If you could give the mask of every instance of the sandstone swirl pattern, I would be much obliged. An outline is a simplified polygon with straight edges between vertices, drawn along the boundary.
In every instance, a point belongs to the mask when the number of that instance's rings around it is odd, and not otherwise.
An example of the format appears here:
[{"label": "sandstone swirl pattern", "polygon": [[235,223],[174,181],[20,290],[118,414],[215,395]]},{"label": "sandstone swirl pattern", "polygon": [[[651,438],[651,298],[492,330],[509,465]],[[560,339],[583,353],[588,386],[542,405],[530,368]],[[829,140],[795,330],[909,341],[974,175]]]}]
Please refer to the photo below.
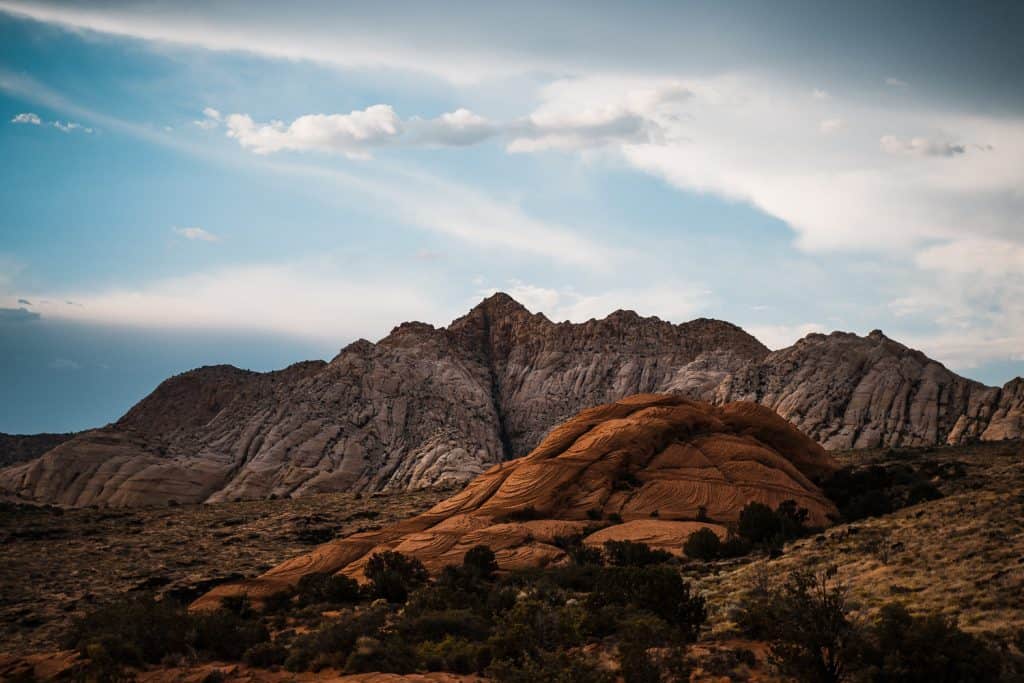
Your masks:
[{"label": "sandstone swirl pattern", "polygon": [[[555,538],[585,532],[585,543],[600,544],[608,540],[637,540],[678,554],[689,533],[706,526],[724,536],[724,524],[737,521],[741,509],[752,500],[773,506],[790,499],[808,510],[811,524],[826,526],[836,509],[813,482],[833,471],[836,465],[826,451],[767,408],[747,403],[732,403],[718,407],[672,395],[646,394],[591,408],[550,431],[542,443],[527,456],[493,466],[457,494],[420,515],[385,529],[361,533],[322,545],[310,553],[291,560],[248,582],[219,587],[196,602],[196,608],[216,607],[224,596],[245,592],[256,600],[294,585],[309,573],[341,573],[361,579],[365,563],[374,552],[394,550],[419,558],[431,572],[460,562],[467,549],[482,543],[494,549],[501,569],[515,569],[547,565],[565,560],[565,553],[555,545]],[[591,520],[594,516],[607,517],[620,514],[622,522],[606,527]],[[706,522],[695,520],[706,513]]]},{"label": "sandstone swirl pattern", "polygon": [[938,363],[876,332],[864,337],[843,333],[810,335],[788,348],[772,352],[737,326],[705,318],[677,325],[623,311],[580,324],[552,322],[541,314],[533,314],[506,295],[496,293],[446,328],[406,322],[376,344],[361,340],[347,346],[331,362],[311,361],[270,373],[254,373],[226,366],[201,368],[167,380],[115,424],[77,435],[36,460],[0,470],[0,495],[67,505],[135,505],[301,495],[320,491],[406,489],[465,482],[497,463],[531,451],[552,426],[587,407],[642,392],[670,392],[719,404],[743,399],[769,406],[827,448],[922,445],[1020,437],[1024,431],[1024,379],[994,389],[958,376]]}]

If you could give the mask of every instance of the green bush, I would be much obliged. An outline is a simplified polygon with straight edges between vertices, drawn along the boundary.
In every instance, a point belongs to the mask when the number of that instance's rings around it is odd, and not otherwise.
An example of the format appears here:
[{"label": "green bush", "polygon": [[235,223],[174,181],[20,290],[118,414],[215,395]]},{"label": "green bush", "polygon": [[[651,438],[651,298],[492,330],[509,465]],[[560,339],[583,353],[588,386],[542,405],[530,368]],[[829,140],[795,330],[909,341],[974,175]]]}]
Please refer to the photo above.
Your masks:
[{"label": "green bush", "polygon": [[487,670],[488,676],[501,683],[536,683],[541,680],[547,683],[613,683],[617,679],[613,673],[601,668],[595,660],[580,653],[556,652],[558,653],[545,653],[540,658],[521,661],[497,660]]},{"label": "green bush", "polygon": [[466,571],[470,572],[477,578],[485,580],[490,580],[498,569],[495,553],[487,545],[476,545],[464,554],[463,567]]},{"label": "green bush", "polygon": [[683,551],[686,556],[693,559],[704,560],[711,560],[719,558],[722,552],[722,544],[717,534],[709,528],[705,527],[690,534],[683,546]]},{"label": "green bush", "polygon": [[608,564],[614,566],[633,566],[640,567],[668,562],[672,559],[672,555],[666,551],[651,549],[646,543],[626,541],[607,541],[604,545],[604,556]]},{"label": "green bush", "polygon": [[416,559],[391,550],[373,555],[366,564],[365,574],[371,583],[373,594],[392,603],[405,603],[410,591],[426,582],[428,578],[428,574],[422,563]]},{"label": "green bush", "polygon": [[213,612],[193,615],[189,643],[194,649],[208,654],[215,658],[233,661],[238,661],[249,648],[269,640],[269,633],[266,627],[258,621],[250,620],[238,613],[223,609]]},{"label": "green bush", "polygon": [[442,640],[447,636],[459,637],[471,640],[485,640],[490,634],[490,628],[487,620],[467,609],[458,610],[427,612],[415,616],[407,614],[397,626],[398,632],[406,639],[413,643]]},{"label": "green bush", "polygon": [[628,606],[647,611],[657,616],[675,628],[683,640],[690,641],[695,639],[707,617],[706,604],[701,596],[691,595],[689,586],[674,567],[662,565],[646,567],[611,567],[603,569],[598,575],[593,591],[587,598],[588,607],[594,609],[612,605]]},{"label": "green bush", "polygon": [[283,664],[287,658],[288,650],[283,646],[274,642],[267,641],[252,646],[245,651],[242,658],[244,662],[250,666],[264,668]]},{"label": "green bush", "polygon": [[159,663],[166,655],[187,652],[192,620],[182,605],[167,601],[158,601],[150,594],[137,594],[124,597],[74,620],[63,642],[64,647],[76,649],[86,658],[90,646],[98,646],[96,652],[118,663],[136,666]]},{"label": "green bush", "polygon": [[492,658],[490,647],[486,644],[467,640],[449,635],[438,641],[430,641],[419,644],[416,648],[417,655],[423,667],[430,671],[446,671],[465,675],[475,673],[482,673],[490,665]]},{"label": "green bush", "polygon": [[756,502],[751,502],[741,510],[738,525],[738,534],[754,543],[764,543],[774,538],[779,531],[778,520],[774,511],[766,505]]},{"label": "green bush", "polygon": [[878,619],[870,628],[860,667],[867,677],[878,683],[966,683],[998,680],[1000,674],[1001,662],[999,653],[977,638],[960,630],[955,623],[938,615],[916,617],[909,614],[905,607],[897,603],[890,603],[881,609]]},{"label": "green bush", "polygon": [[319,670],[328,667],[343,668],[360,637],[378,638],[386,620],[386,611],[378,609],[366,609],[346,615],[343,619],[330,622],[318,630],[298,636],[291,644],[285,666],[289,671]]},{"label": "green bush", "polygon": [[364,636],[357,639],[355,646],[347,659],[344,667],[346,672],[354,674],[359,673],[379,672],[403,674],[410,673],[416,669],[417,657],[415,652],[407,643],[393,636],[382,640],[372,637]]},{"label": "green bush", "polygon": [[785,541],[801,537],[806,534],[808,530],[805,525],[808,515],[808,510],[798,507],[794,500],[785,500],[774,511],[766,505],[756,502],[749,503],[741,510],[738,525],[738,535],[753,544],[781,545]]},{"label": "green bush", "polygon": [[296,587],[297,598],[299,605],[322,604],[352,604],[358,602],[361,597],[360,586],[355,580],[343,575],[327,573],[316,573],[301,577]]}]

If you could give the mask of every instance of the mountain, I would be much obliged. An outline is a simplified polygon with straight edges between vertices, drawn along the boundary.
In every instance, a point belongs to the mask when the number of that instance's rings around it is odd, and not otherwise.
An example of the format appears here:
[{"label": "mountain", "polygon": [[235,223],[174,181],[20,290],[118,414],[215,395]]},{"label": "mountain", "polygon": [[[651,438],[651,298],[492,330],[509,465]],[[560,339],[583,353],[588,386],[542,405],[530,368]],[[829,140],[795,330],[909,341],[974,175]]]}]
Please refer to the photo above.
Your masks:
[{"label": "mountain", "polygon": [[738,326],[704,318],[678,325],[626,311],[578,324],[552,322],[542,314],[534,314],[505,294],[494,294],[444,329],[417,322],[402,324],[376,344],[359,339],[329,362],[309,361],[272,373],[256,373],[225,366],[205,367],[168,379],[114,424],[80,434],[33,461],[0,470],[0,493],[37,501],[71,505],[107,504],[117,506],[300,495],[333,490],[378,491],[464,483],[497,463],[531,451],[551,427],[584,408],[639,393],[675,393],[720,404],[743,399],[767,405],[827,448],[928,445],[1019,436],[1024,430],[1024,379],[997,389],[960,377],[935,361],[876,332],[864,337],[846,333],[812,334],[788,348],[772,352]]},{"label": "mountain", "polygon": [[633,540],[678,554],[690,533],[706,527],[724,538],[727,523],[736,522],[744,505],[756,501],[774,508],[787,499],[808,510],[808,524],[827,527],[839,513],[815,483],[839,467],[826,451],[769,409],[752,403],[732,403],[719,407],[669,394],[647,394],[588,409],[557,427],[528,456],[495,465],[460,492],[422,514],[383,529],[359,533],[320,546],[308,554],[289,560],[256,579],[218,587],[195,602],[194,608],[217,608],[226,595],[246,594],[257,600],[295,586],[304,575],[337,572],[362,580],[365,563],[373,553],[391,549],[418,558],[431,573],[460,562],[468,549],[481,544],[493,549],[501,569],[522,569],[562,562],[567,556],[555,540],[580,534],[584,544],[599,546],[610,540]]},{"label": "mountain", "polygon": [[74,433],[46,433],[27,435],[20,435],[0,433],[0,467],[16,464],[34,459],[73,437]]}]

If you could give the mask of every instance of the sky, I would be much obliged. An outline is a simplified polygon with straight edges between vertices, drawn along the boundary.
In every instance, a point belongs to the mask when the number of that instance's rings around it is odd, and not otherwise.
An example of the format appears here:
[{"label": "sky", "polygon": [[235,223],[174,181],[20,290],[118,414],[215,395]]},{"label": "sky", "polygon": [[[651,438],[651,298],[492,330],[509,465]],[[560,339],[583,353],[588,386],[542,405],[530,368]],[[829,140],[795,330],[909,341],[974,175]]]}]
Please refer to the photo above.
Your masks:
[{"label": "sky", "polygon": [[0,432],[76,431],[113,421],[169,375],[216,362],[265,371],[308,358],[330,358],[355,338],[379,339],[405,319],[445,325],[492,292],[505,291],[553,320],[584,321],[623,308],[677,322],[708,316],[737,323],[775,349],[812,332],[881,330],[969,377],[997,385],[1024,373],[1024,45],[1022,3],[845,2],[329,3],[0,1]]}]

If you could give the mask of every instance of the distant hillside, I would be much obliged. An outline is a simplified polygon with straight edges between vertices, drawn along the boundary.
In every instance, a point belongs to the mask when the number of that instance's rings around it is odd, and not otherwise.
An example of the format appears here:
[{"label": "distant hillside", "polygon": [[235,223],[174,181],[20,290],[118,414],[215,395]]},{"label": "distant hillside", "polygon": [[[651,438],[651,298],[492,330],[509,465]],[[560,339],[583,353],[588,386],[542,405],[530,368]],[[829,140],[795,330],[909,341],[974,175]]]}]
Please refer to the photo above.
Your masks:
[{"label": "distant hillside", "polygon": [[74,433],[51,434],[47,433],[28,435],[16,435],[0,433],[0,467],[21,463],[38,457],[75,436]]},{"label": "distant hillside", "polygon": [[772,352],[743,329],[724,321],[703,319],[677,324],[623,310],[585,323],[555,322],[531,312],[507,295],[496,293],[444,328],[416,322],[402,324],[376,344],[362,339],[347,346],[331,362],[309,361],[272,373],[255,373],[228,366],[203,367],[168,379],[113,425],[80,434],[33,462],[0,470],[0,493],[37,501],[76,505],[102,503],[117,506],[309,495],[317,492],[406,490],[468,481],[496,463],[530,452],[554,425],[585,408],[639,393],[673,393],[718,404],[741,400],[765,404],[828,449],[917,446],[1019,437],[1024,429],[1024,379],[996,389],[959,376],[923,354],[874,331],[865,337],[849,333],[811,334],[790,347]]}]

